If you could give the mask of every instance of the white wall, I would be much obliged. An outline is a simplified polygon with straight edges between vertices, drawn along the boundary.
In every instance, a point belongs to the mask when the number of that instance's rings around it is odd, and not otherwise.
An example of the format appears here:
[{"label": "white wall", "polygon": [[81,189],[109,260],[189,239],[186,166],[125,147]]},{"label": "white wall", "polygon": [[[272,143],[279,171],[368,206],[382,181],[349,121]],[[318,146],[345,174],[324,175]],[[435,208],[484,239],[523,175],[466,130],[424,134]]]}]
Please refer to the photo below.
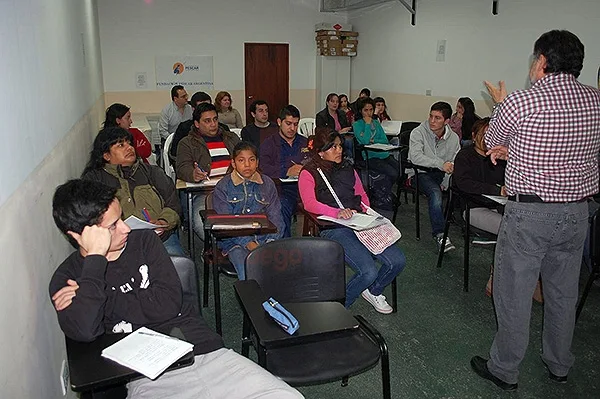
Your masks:
[{"label": "white wall", "polygon": [[64,353],[64,337],[58,326],[48,293],[48,283],[55,268],[72,250],[54,225],[51,215],[51,198],[57,185],[80,174],[89,152],[91,141],[100,123],[98,113],[103,107],[99,38],[95,0],[1,0],[0,6],[0,85],[2,92],[0,99],[0,140],[3,144],[0,148],[0,218],[3,226],[0,230],[1,273],[0,288],[0,398],[62,398],[58,376]]},{"label": "white wall", "polygon": [[[242,0],[214,1],[182,0],[164,0],[140,1],[104,0],[99,3],[100,32],[105,91],[111,93],[111,99],[115,98],[115,92],[129,92],[136,91],[134,77],[136,72],[147,72],[149,86],[145,98],[152,98],[155,85],[154,56],[159,55],[212,55],[214,64],[214,91],[225,90],[232,92],[235,107],[242,111],[240,94],[235,92],[244,90],[244,42],[267,42],[290,43],[290,99],[299,91],[310,90],[311,99],[314,103],[316,52],[314,24],[325,21],[345,21],[345,16],[319,13],[319,0]],[[153,104],[147,106],[140,97],[133,97],[134,106],[139,105],[138,112],[152,112]],[[164,89],[161,93],[161,109],[169,100],[169,95]]]},{"label": "white wall", "polygon": [[[509,91],[525,87],[533,43],[542,33],[554,29],[567,29],[578,35],[586,47],[584,67],[580,80],[585,83],[596,86],[596,75],[600,60],[600,47],[596,46],[600,34],[600,0],[515,0],[499,2],[499,16],[491,15],[491,1],[455,0],[419,0],[416,26],[410,26],[410,13],[398,2],[350,13],[349,21],[360,33],[359,55],[353,60],[351,85],[354,90],[366,86],[372,89],[375,95],[379,92],[424,96],[426,90],[431,89],[433,97],[453,97],[453,107],[457,97],[468,96],[476,100],[487,98],[482,80],[505,80]],[[436,46],[439,39],[447,40],[446,62],[436,62]],[[402,104],[398,104],[399,109],[391,110],[397,114],[403,111]]]}]

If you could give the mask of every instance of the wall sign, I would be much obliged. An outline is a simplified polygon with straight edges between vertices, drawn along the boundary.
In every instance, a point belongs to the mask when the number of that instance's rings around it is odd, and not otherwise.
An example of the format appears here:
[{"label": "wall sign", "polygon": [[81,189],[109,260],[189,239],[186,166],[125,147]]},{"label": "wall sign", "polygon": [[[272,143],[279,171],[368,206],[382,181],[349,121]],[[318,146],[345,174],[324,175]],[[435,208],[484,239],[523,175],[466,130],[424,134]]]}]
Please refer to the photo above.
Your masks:
[{"label": "wall sign", "polygon": [[187,91],[192,92],[202,90],[212,90],[214,85],[213,76],[213,56],[155,56],[156,83],[157,90],[169,90],[172,86],[181,85],[185,87]]}]

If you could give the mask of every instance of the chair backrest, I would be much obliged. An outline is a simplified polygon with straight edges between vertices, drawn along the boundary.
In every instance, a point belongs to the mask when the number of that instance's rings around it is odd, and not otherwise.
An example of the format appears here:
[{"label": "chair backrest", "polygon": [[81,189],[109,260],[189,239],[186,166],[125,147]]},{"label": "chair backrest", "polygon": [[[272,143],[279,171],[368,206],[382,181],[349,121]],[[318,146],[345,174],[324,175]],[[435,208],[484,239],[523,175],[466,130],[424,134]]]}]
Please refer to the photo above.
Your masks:
[{"label": "chair backrest", "polygon": [[196,267],[194,263],[190,258],[179,256],[170,256],[181,282],[184,302],[190,303],[196,311],[201,310],[198,308],[199,300],[198,283],[196,273]]},{"label": "chair backrest", "polygon": [[420,122],[403,122],[400,131],[399,135],[400,139],[400,145],[408,146],[410,141],[410,135],[412,131],[413,130],[420,125]]},{"label": "chair backrest", "polygon": [[165,141],[164,146],[162,150],[162,157],[164,169],[166,174],[174,180],[172,181],[176,181],[176,178],[174,168],[170,165],[169,154],[170,148],[174,137],[174,133],[171,133]]},{"label": "chair backrest", "polygon": [[303,136],[308,138],[309,136],[314,134],[315,127],[315,123],[316,123],[314,118],[302,118],[299,122],[298,129],[298,133]]},{"label": "chair backrest", "polygon": [[234,133],[241,139],[241,130],[243,129],[239,128],[231,128],[230,131]]},{"label": "chair backrest", "polygon": [[214,209],[213,204],[213,192],[211,192],[207,194],[205,198],[205,208],[206,210],[210,210]]},{"label": "chair backrest", "polygon": [[338,243],[329,239],[314,237],[293,237],[270,242],[257,248],[250,253],[246,259],[246,278],[256,280],[265,294],[276,299],[281,302],[297,302],[334,301],[345,302],[345,264],[343,247]]}]

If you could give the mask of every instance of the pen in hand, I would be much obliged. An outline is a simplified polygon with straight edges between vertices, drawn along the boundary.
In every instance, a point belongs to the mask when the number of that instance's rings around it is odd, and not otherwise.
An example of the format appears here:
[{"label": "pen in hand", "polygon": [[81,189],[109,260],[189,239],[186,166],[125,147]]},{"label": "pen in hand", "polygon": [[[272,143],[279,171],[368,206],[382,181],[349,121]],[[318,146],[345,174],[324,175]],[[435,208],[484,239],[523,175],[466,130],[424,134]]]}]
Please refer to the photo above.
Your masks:
[{"label": "pen in hand", "polygon": [[147,223],[151,221],[151,219],[149,213],[145,207],[142,210],[142,214]]},{"label": "pen in hand", "polygon": [[205,178],[201,180],[209,180],[209,178],[208,173],[203,170],[203,169],[199,167],[197,162],[194,162],[194,168],[199,170],[199,171],[205,175]]}]

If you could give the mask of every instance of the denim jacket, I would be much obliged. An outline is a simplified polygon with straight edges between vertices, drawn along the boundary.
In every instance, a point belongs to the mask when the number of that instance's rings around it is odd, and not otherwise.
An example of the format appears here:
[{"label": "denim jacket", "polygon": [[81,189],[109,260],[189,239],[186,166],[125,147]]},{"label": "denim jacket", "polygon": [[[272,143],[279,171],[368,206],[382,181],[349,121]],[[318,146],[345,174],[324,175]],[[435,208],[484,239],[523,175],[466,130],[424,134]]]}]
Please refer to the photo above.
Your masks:
[{"label": "denim jacket", "polygon": [[259,213],[266,214],[268,218],[277,228],[277,233],[236,237],[224,239],[218,242],[219,247],[225,255],[236,246],[246,247],[248,243],[255,241],[260,245],[283,237],[284,225],[281,213],[281,205],[275,184],[270,178],[257,172],[247,180],[235,171],[221,179],[215,188],[213,196],[213,208],[219,214],[250,214]]}]

